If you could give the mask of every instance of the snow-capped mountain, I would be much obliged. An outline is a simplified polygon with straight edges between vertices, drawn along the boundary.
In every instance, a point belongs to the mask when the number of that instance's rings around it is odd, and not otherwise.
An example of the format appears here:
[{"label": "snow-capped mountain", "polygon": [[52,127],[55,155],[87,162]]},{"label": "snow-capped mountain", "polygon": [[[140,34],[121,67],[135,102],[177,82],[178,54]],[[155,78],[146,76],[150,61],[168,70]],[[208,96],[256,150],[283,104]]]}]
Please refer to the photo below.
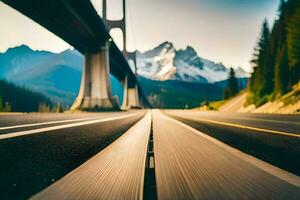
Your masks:
[{"label": "snow-capped mountain", "polygon": [[[177,80],[191,82],[212,83],[220,81],[228,79],[229,67],[225,67],[222,63],[216,63],[212,61],[199,57],[196,52],[192,47],[188,46],[184,49],[178,50],[175,49],[172,43],[166,42],[151,50],[142,53],[137,51],[137,58],[138,74],[146,78],[154,80]],[[249,74],[240,67],[235,69],[237,78],[249,77]]]}]

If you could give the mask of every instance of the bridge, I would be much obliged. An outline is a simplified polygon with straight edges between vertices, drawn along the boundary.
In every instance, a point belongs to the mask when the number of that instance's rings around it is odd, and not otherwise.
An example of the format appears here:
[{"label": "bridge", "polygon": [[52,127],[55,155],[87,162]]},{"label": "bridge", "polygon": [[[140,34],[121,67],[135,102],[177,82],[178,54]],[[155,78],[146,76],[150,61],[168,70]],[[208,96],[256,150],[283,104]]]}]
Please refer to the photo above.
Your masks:
[{"label": "bridge", "polygon": [[[17,1],[13,0],[2,0],[7,4],[25,15],[55,34],[71,45],[84,55],[85,59],[82,74],[81,86],[77,97],[70,110],[82,109],[80,110],[89,110],[124,109],[144,107],[149,107],[151,106],[138,82],[136,75],[131,69],[128,63],[127,59],[132,57],[136,68],[134,54],[126,52],[125,0],[123,0],[123,5],[124,18],[120,21],[110,21],[106,19],[106,0],[103,1],[104,6],[103,13],[103,20],[98,14],[91,2],[87,0],[54,0],[48,1],[44,0],[40,1],[36,0]],[[120,105],[118,98],[112,96],[112,94],[109,77],[110,73],[116,77],[124,86],[123,104]],[[123,32],[124,37],[123,39],[124,45],[123,54],[119,49],[109,34],[110,29],[115,27],[120,27]]]},{"label": "bridge", "polygon": [[[126,50],[126,18],[112,22],[106,18],[106,0],[103,0],[103,19],[99,16],[89,0],[1,0],[40,24],[66,41],[85,56],[80,91],[71,109],[90,110],[123,109],[127,112],[87,112],[61,113],[18,113],[0,114],[0,199],[89,199],[143,199],[147,200],[182,199],[202,199],[206,200],[217,199],[233,200],[246,199],[257,199],[300,200],[300,116],[287,115],[244,114],[236,113],[206,112],[194,110],[169,110],[129,109],[138,107],[146,108],[151,106],[145,96],[135,74],[127,63],[129,59],[135,60],[135,54]],[[112,96],[109,80],[110,73],[123,83],[124,89],[123,104],[119,104],[118,99]],[[123,50],[122,53],[110,36],[108,31],[118,26],[123,32]],[[126,13],[125,0],[123,0],[123,12]]]}]

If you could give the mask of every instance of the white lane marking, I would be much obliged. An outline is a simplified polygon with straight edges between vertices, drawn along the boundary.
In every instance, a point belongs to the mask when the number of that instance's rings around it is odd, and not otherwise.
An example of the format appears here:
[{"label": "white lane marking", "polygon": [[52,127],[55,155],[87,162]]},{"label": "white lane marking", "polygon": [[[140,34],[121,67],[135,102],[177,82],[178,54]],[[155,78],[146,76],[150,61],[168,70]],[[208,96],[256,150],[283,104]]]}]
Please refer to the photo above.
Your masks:
[{"label": "white lane marking", "polygon": [[11,133],[0,135],[0,140],[5,139],[22,136],[32,134],[50,131],[61,129],[69,128],[74,127],[86,125],[93,124],[97,123],[102,122],[112,121],[127,118],[135,115],[138,113],[133,113],[135,114],[131,114],[123,116],[114,117],[95,120],[81,122],[68,124],[55,126],[37,129],[31,130],[22,131]]},{"label": "white lane marking", "polygon": [[[44,199],[50,196],[54,199],[74,199],[74,196],[81,194],[82,197],[88,193],[96,198],[96,192],[101,190],[116,188],[120,191],[123,189],[127,191],[125,186],[117,186],[114,182],[118,179],[126,179],[125,176],[131,176],[123,171],[134,166],[136,167],[137,161],[142,161],[142,167],[138,167],[137,169],[141,169],[144,173],[147,150],[148,138],[149,138],[151,122],[151,110],[147,110],[144,116],[121,136],[105,148],[83,163],[78,167],[74,169],[56,182],[29,198],[31,200]],[[135,183],[140,182],[137,199],[143,199],[144,181],[144,176],[143,174],[138,182],[136,179]],[[118,199],[114,194],[104,193],[106,194],[98,194],[98,199],[107,199],[109,195]],[[143,158],[140,160],[140,156],[132,156],[134,152],[139,155],[143,154]],[[86,191],[80,188],[88,187],[92,190]],[[89,176],[91,173],[99,175],[95,177]],[[64,192],[60,193],[61,186],[64,188]],[[107,179],[100,179],[105,176],[110,178]],[[139,151],[144,144],[143,151]],[[79,191],[79,193],[74,193],[74,190]],[[76,179],[80,178],[80,184]],[[133,160],[128,163],[128,160],[132,159]],[[137,143],[139,145],[131,145]],[[119,173],[113,172],[115,171],[119,171]],[[127,163],[128,167],[125,167]],[[112,169],[118,169],[113,171]],[[132,187],[130,191],[133,191]]]},{"label": "white lane marking", "polygon": [[164,114],[164,113],[159,110],[165,118],[166,118],[186,128],[192,132],[208,140],[227,151],[233,154],[239,158],[263,170],[268,173],[285,181],[300,188],[300,177],[296,175],[284,170],[270,164],[251,155],[245,153],[222,142],[216,139],[189,126]]},{"label": "white lane marking", "polygon": [[6,130],[18,128],[28,127],[35,126],[46,125],[59,123],[63,123],[72,122],[88,120],[95,119],[104,118],[102,117],[90,117],[86,118],[81,118],[66,120],[53,121],[47,122],[34,123],[30,124],[25,124],[10,126],[4,127],[0,127],[0,130]]}]

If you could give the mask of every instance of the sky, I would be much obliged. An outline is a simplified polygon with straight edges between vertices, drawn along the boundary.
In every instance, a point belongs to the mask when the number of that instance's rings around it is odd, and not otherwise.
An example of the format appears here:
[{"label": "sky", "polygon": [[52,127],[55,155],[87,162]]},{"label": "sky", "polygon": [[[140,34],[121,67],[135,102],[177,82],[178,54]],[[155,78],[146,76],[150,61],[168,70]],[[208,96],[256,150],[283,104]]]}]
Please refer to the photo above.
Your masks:
[{"label": "sky", "polygon": [[[276,16],[279,0],[150,0],[127,0],[126,4],[127,8],[127,45],[129,51],[135,50],[144,51],[151,49],[163,42],[168,41],[173,43],[178,50],[184,48],[188,45],[194,47],[199,56],[205,58],[218,62],[223,62],[226,66],[241,67],[248,71],[251,70],[249,62],[258,38],[263,20],[267,18],[271,26]],[[20,45],[25,44],[36,50],[48,50],[54,52],[60,52],[72,47],[62,40],[28,18],[1,2],[0,3],[0,52],[4,52],[8,48]],[[122,18],[122,0],[108,0],[108,19],[117,19]],[[122,39],[120,30],[113,30],[111,34],[117,44],[121,44]],[[102,0],[91,0],[100,14]]]}]

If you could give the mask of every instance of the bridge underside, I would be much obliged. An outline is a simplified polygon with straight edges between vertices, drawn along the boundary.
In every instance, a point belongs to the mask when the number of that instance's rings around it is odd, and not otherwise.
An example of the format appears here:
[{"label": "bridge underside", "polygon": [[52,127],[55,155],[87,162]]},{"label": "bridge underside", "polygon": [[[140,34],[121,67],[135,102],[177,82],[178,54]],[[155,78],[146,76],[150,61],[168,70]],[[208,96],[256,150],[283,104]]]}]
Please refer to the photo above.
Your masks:
[{"label": "bridge underside", "polygon": [[[90,1],[86,0],[53,0],[49,1],[29,0],[24,1],[6,0],[1,0],[5,3],[19,11],[61,38],[85,55],[85,63],[80,91],[78,96],[71,109],[85,109],[89,110],[98,109],[119,109],[118,100],[112,97],[109,81],[109,73],[115,76],[121,83],[127,78],[138,88],[138,94],[144,105],[150,106],[140,87],[136,78],[124,56],[110,37],[107,27],[97,13]],[[136,103],[126,103],[132,107],[138,107]],[[127,96],[132,96],[131,87]]]}]

